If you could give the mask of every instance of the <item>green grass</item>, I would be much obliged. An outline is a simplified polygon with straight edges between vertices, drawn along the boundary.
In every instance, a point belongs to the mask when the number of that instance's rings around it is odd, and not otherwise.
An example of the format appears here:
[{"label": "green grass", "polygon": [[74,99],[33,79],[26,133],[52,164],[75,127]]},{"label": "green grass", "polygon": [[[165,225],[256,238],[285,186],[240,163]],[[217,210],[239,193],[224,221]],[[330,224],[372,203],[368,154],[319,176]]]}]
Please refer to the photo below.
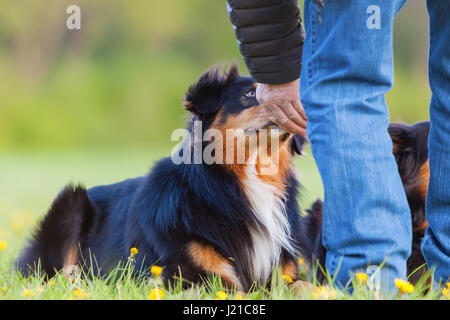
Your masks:
[{"label": "green grass", "polygon": [[[133,268],[133,263],[129,262],[124,266],[119,266],[104,279],[93,277],[74,277],[73,281],[69,281],[59,273],[50,282],[46,282],[39,276],[24,279],[12,268],[14,260],[19,254],[34,225],[45,212],[58,191],[68,182],[82,182],[88,187],[101,184],[112,183],[127,178],[145,174],[153,162],[171,151],[167,148],[151,148],[147,151],[102,152],[97,151],[45,153],[18,152],[0,155],[0,240],[7,244],[7,248],[0,251],[0,299],[148,299],[151,291],[156,288],[161,288],[164,293],[163,299],[214,299],[219,291],[226,291],[218,277],[207,278],[208,285],[195,286],[188,290],[182,290],[178,284],[173,288],[164,288],[158,278],[153,277],[145,279],[131,277],[129,272],[121,272]],[[371,299],[381,298],[364,284],[353,283],[355,288],[352,294],[345,290],[338,290],[332,284],[325,288],[307,288],[297,291],[283,280],[279,270],[275,270],[270,291],[267,287],[256,287],[247,292],[246,299]],[[300,201],[303,208],[307,207],[318,197],[322,197],[322,188],[317,170],[310,155],[310,151],[306,150],[305,158],[295,160],[304,187]],[[424,293],[428,287],[424,278],[416,287],[412,294],[402,296],[401,299],[445,299],[440,295],[441,289]],[[237,291],[227,291],[229,300],[235,298]],[[305,265],[298,267],[306,280]],[[389,295],[382,298],[401,298],[396,295]]]}]

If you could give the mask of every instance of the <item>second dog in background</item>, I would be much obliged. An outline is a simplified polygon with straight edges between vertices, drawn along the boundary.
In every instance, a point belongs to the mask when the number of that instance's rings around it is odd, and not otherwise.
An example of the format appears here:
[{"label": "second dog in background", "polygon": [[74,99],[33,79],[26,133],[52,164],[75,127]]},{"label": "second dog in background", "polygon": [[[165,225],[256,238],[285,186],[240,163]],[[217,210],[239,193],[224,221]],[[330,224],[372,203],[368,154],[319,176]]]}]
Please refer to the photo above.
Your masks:
[{"label": "second dog in background", "polygon": [[[424,235],[428,223],[425,216],[425,206],[429,177],[428,154],[428,137],[431,124],[427,121],[411,125],[395,123],[390,124],[388,131],[393,142],[393,154],[396,160],[399,172],[405,191],[411,212],[413,230],[412,252],[410,257],[407,262],[407,274],[412,276],[408,279],[415,284],[427,269],[420,247],[420,243]],[[326,249],[322,243],[322,221],[323,209],[321,200],[317,200],[308,211],[308,215],[300,221],[307,233],[304,238],[311,241],[311,246],[315,248],[312,253],[304,257],[311,263],[316,260],[321,266],[325,266]],[[324,281],[324,275],[318,272],[318,278]]]}]

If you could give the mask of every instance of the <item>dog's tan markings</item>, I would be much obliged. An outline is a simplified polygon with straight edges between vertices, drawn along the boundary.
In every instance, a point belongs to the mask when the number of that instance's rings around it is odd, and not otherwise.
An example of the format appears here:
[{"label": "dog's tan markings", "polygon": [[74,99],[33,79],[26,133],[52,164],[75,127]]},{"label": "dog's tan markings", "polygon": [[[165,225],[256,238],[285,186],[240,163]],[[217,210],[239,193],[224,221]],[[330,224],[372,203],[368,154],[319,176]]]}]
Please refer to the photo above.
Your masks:
[{"label": "dog's tan markings", "polygon": [[415,228],[414,229],[413,231],[421,231],[425,230],[428,226],[429,225],[427,220],[426,219],[423,223]]},{"label": "dog's tan markings", "polygon": [[74,244],[67,250],[67,252],[64,258],[64,262],[63,267],[69,266],[72,265],[76,265],[79,261],[79,255],[78,251],[79,251],[78,245]]},{"label": "dog's tan markings", "polygon": [[[292,156],[288,149],[288,144],[280,142],[280,148],[275,154],[271,155],[271,162],[278,167],[278,170],[272,174],[262,174],[262,168],[268,164],[261,162],[261,157],[257,157],[256,168],[259,177],[262,181],[270,184],[274,186],[279,190],[284,190],[285,188],[287,175],[291,168],[292,160]],[[268,148],[270,149],[270,145]]]},{"label": "dog's tan markings", "polygon": [[217,274],[221,276],[223,280],[232,285],[235,285],[237,289],[241,290],[242,286],[238,278],[235,273],[234,269],[229,260],[225,258],[221,255],[210,245],[202,244],[196,241],[192,241],[187,245],[187,249],[192,261],[196,266],[201,268],[207,272]]},{"label": "dog's tan markings", "polygon": [[397,154],[400,149],[400,144],[401,144],[400,140],[395,137],[391,136],[391,137],[393,144],[392,152],[394,155]]},{"label": "dog's tan markings", "polygon": [[[426,202],[426,199],[429,181],[429,163],[428,161],[423,164],[419,170],[418,177],[418,184],[417,189],[424,203]],[[428,226],[428,222],[426,219],[422,224],[414,228],[414,231],[425,230]]]},{"label": "dog's tan markings", "polygon": [[[268,129],[267,145],[261,147],[260,142],[259,135],[239,137],[234,137],[234,148],[227,147],[227,130],[231,129],[233,130],[237,129],[260,128],[269,120],[263,110],[259,105],[245,110],[236,115],[224,115],[221,110],[217,116],[211,127],[220,130],[223,138],[222,144],[223,148],[224,162],[227,168],[231,170],[241,181],[247,177],[245,171],[249,158],[257,152],[262,151],[272,158],[271,162],[279,168],[273,175],[261,175],[262,168],[267,165],[267,159],[262,160],[258,155],[256,164],[258,175],[266,182],[268,182],[280,189],[284,186],[284,180],[286,177],[292,158],[287,146],[289,139],[280,139],[279,143],[280,147],[272,156],[271,151],[271,144],[270,129]],[[244,163],[238,161],[239,154],[237,148],[240,143],[239,139],[245,139],[245,148]],[[255,141],[251,141],[252,137]]]},{"label": "dog's tan markings", "polygon": [[[224,115],[221,110],[210,127],[221,131],[223,154],[225,167],[229,169],[241,179],[246,178],[245,168],[251,152],[250,147],[250,138],[244,135],[240,136],[238,131],[235,130],[239,129],[244,130],[252,126],[257,127],[261,126],[266,121],[265,116],[261,108],[257,106],[249,108],[235,115]],[[245,147],[243,159],[239,159],[240,154],[237,146],[243,143],[239,139],[245,139]],[[232,137],[226,137],[231,133],[226,130],[233,130],[232,133],[238,134],[231,140]],[[234,149],[227,145],[228,141],[233,141]]]},{"label": "dog's tan markings", "polygon": [[297,277],[297,267],[296,263],[292,260],[289,260],[285,262],[282,268],[282,273],[283,275],[287,275],[293,279],[295,280]]},{"label": "dog's tan markings", "polygon": [[429,181],[429,163],[427,160],[421,167],[419,171],[418,178],[419,183],[418,189],[422,197],[423,201],[425,201],[427,193]]},{"label": "dog's tan markings", "polygon": [[77,244],[72,244],[74,245],[70,246],[66,253],[64,257],[63,264],[63,273],[65,277],[69,280],[72,276],[72,275],[77,268],[77,264],[79,263],[79,248]]}]

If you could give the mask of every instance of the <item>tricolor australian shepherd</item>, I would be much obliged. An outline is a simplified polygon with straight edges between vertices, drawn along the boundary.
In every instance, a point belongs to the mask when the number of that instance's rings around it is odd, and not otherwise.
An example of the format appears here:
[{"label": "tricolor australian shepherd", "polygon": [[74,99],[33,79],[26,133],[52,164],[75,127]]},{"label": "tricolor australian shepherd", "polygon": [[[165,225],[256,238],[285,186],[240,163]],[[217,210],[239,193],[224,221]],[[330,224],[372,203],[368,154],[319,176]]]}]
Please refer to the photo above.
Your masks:
[{"label": "tricolor australian shepherd", "polygon": [[[239,75],[234,65],[224,74],[214,70],[207,71],[188,91],[183,105],[192,114],[186,137],[178,152],[185,158],[192,160],[196,153],[182,154],[198,142],[194,135],[195,122],[201,122],[201,134],[211,129],[222,134],[208,141],[200,141],[201,151],[216,145],[214,152],[224,154],[224,161],[208,162],[186,161],[176,164],[171,157],[160,160],[148,175],[111,185],[97,187],[87,190],[79,186],[68,186],[59,194],[28,245],[17,262],[19,270],[25,275],[36,270],[37,265],[49,277],[62,270],[70,272],[74,265],[99,275],[106,274],[129,257],[131,247],[140,250],[135,258],[136,270],[143,270],[154,264],[164,267],[162,277],[167,282],[180,277],[188,281],[183,284],[199,282],[210,274],[218,274],[226,284],[246,291],[255,283],[263,283],[269,280],[274,267],[280,266],[283,273],[295,279],[297,274],[296,262],[299,252],[310,261],[317,259],[323,264],[326,252],[321,243],[321,224],[322,210],[320,202],[315,203],[308,216],[301,218],[296,200],[299,186],[292,161],[294,152],[300,154],[305,141],[303,137],[283,132],[271,122],[256,100],[254,80]],[[394,143],[394,150],[413,214],[415,234],[419,238],[425,228],[424,203],[427,176],[426,147],[427,123],[414,126],[391,125],[390,130]],[[228,130],[237,130],[244,136],[244,162],[235,161],[236,154],[234,146],[229,150],[230,140],[226,139]],[[277,167],[275,172],[263,172],[268,163]],[[416,265],[423,259],[418,248]],[[249,143],[249,139],[255,136],[256,143]]]},{"label": "tricolor australian shepherd", "polygon": [[[193,144],[194,121],[201,121],[203,133],[210,128],[225,135],[228,129],[239,129],[247,137],[258,135],[257,143],[252,145],[246,142],[244,155],[245,163],[235,163],[234,155],[225,150],[229,140],[221,139],[226,160],[222,163],[174,163],[171,157],[158,162],[147,176],[128,180],[112,185],[96,187],[88,190],[78,186],[68,186],[58,196],[40,225],[29,245],[18,260],[18,268],[25,274],[34,269],[39,260],[41,269],[49,276],[77,265],[100,274],[108,273],[130,255],[130,249],[134,247],[139,250],[136,260],[137,270],[156,264],[164,267],[162,277],[168,281],[179,276],[191,282],[198,282],[209,274],[217,274],[229,285],[245,291],[255,282],[264,283],[269,279],[275,266],[281,266],[282,272],[296,279],[296,263],[299,249],[308,245],[301,242],[301,228],[299,210],[296,199],[298,186],[292,160],[293,152],[300,152],[304,139],[279,130],[263,111],[256,100],[254,80],[239,75],[234,65],[225,73],[210,69],[190,88],[185,97],[184,106],[192,115],[183,147]],[[263,174],[262,145],[260,131],[269,136],[265,141],[278,141],[276,150],[269,149],[268,160],[277,164],[277,171],[271,174]],[[202,148],[219,141],[202,142]]]}]

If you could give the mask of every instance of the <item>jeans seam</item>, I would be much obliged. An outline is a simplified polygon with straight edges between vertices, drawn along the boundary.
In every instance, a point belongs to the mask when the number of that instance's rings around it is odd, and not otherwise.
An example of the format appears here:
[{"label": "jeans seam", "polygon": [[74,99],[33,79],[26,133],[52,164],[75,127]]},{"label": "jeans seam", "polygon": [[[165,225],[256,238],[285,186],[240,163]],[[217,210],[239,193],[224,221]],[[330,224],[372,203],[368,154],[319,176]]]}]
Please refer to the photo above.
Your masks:
[{"label": "jeans seam", "polygon": [[327,258],[328,260],[328,270],[330,274],[332,277],[335,276],[336,271],[337,267],[337,261],[336,263],[337,257],[332,251],[331,251]]},{"label": "jeans seam", "polygon": [[428,242],[429,244],[430,236],[424,236],[426,237],[422,238],[421,243],[421,251],[423,255],[423,251],[424,252],[427,245]]},{"label": "jeans seam", "polygon": [[310,57],[311,57],[310,61],[308,61],[308,87],[311,87],[312,83],[313,73],[313,58],[312,58],[315,53],[316,47],[315,49],[316,37],[316,19],[318,19],[318,16],[316,11],[314,15],[311,19],[311,36],[310,34],[311,40],[311,53]]}]

